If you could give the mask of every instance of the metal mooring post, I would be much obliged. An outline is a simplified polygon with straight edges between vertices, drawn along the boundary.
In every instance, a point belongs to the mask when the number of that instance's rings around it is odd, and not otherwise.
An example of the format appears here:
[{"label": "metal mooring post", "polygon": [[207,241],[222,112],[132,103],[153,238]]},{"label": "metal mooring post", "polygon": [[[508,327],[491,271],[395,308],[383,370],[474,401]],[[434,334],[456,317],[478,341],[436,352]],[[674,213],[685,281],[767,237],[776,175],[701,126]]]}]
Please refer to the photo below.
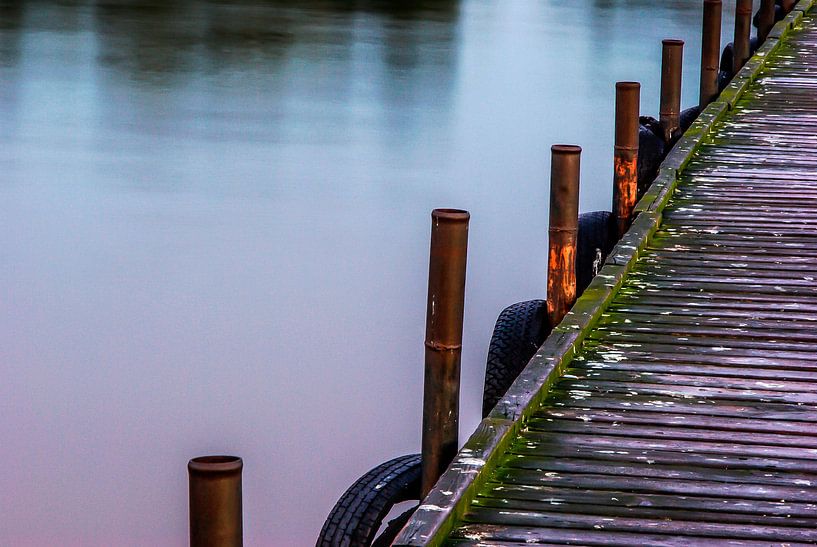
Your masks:
[{"label": "metal mooring post", "polygon": [[451,209],[435,209],[432,213],[432,223],[426,325],[424,391],[422,441],[422,471],[421,492],[423,498],[427,495],[457,453],[460,371],[469,215],[467,211]]},{"label": "metal mooring post", "polygon": [[761,3],[758,14],[758,27],[757,32],[758,38],[761,43],[765,40],[774,24],[775,10],[775,0],[761,0]]},{"label": "metal mooring post", "polygon": [[547,276],[547,307],[549,323],[553,328],[559,324],[576,300],[576,252],[578,228],[578,207],[581,147],[572,145],[552,145],[550,205],[548,269]]},{"label": "metal mooring post", "polygon": [[702,110],[719,95],[718,85],[722,8],[722,0],[705,0],[703,10],[701,67],[699,105]]},{"label": "metal mooring post", "polygon": [[188,462],[189,488],[190,547],[241,547],[243,543],[242,518],[242,494],[241,477],[243,465],[241,458],[233,456],[205,456],[192,459]]},{"label": "metal mooring post", "polygon": [[796,5],[798,0],[782,0],[781,4],[782,10],[783,8],[784,13],[788,14],[794,7]]},{"label": "metal mooring post", "polygon": [[751,24],[752,12],[752,0],[737,0],[735,14],[735,25],[733,47],[733,60],[732,71],[733,75],[737,73],[750,57]]},{"label": "metal mooring post", "polygon": [[618,239],[626,232],[632,221],[633,210],[637,202],[639,130],[640,82],[616,82],[616,89],[614,167],[613,210],[616,222]]},{"label": "metal mooring post", "polygon": [[662,64],[660,110],[660,124],[663,131],[665,141],[669,144],[680,128],[680,112],[683,52],[684,41],[675,39],[664,39],[662,43]]}]

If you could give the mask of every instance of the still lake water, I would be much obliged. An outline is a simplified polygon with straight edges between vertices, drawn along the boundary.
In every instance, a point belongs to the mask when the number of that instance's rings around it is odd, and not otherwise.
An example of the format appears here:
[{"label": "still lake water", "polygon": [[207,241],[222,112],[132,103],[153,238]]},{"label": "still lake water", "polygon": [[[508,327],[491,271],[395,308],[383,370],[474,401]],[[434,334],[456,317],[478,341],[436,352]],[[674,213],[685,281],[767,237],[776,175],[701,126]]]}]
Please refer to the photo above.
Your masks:
[{"label": "still lake water", "polygon": [[[697,101],[701,1],[594,0],[371,2],[68,2],[0,2],[0,439],[0,544],[22,546],[184,545],[187,540],[187,459],[202,454],[233,453],[244,457],[245,540],[248,545],[310,545],[338,496],[362,473],[385,460],[419,450],[429,214],[434,207],[462,207],[472,212],[464,334],[461,441],[478,422],[486,351],[495,318],[506,304],[544,296],[550,144],[564,142],[584,146],[581,211],[610,208],[614,81],[642,81],[642,114],[657,114],[661,38],[685,39],[684,107]],[[724,36],[731,38],[733,3],[725,3]]]}]

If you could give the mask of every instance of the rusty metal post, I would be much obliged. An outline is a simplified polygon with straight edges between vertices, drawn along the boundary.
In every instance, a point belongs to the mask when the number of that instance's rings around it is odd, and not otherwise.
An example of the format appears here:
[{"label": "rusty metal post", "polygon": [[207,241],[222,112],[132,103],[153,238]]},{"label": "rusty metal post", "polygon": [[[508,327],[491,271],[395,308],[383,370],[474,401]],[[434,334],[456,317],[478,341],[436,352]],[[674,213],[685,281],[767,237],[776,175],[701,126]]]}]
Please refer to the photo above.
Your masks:
[{"label": "rusty metal post", "polygon": [[792,10],[797,3],[797,0],[782,0],[781,5],[782,8],[784,13],[787,14]]},{"label": "rusty metal post", "polygon": [[720,50],[722,7],[722,0],[704,0],[702,32],[702,47],[699,104],[701,111],[719,95],[718,81]]},{"label": "rusty metal post", "polygon": [[466,211],[451,209],[435,209],[432,213],[432,224],[427,306],[422,443],[422,475],[421,488],[422,498],[427,495],[458,451],[458,428],[460,367],[463,321],[469,215]]},{"label": "rusty metal post", "polygon": [[190,547],[241,547],[243,543],[242,516],[242,495],[241,476],[243,465],[241,458],[233,456],[205,456],[192,459],[188,462],[189,488]]},{"label": "rusty metal post", "polygon": [[761,0],[761,4],[758,13],[758,22],[757,35],[760,43],[764,42],[774,24],[775,14],[775,0]]},{"label": "rusty metal post", "polygon": [[639,131],[640,82],[616,82],[616,89],[614,165],[613,211],[616,221],[618,239],[626,232],[632,221],[632,215],[637,199],[638,173],[637,165],[638,157]]},{"label": "rusty metal post", "polygon": [[660,123],[665,141],[669,143],[680,129],[680,113],[683,51],[684,41],[675,39],[664,39],[662,43],[662,64],[660,110]]},{"label": "rusty metal post", "polygon": [[558,325],[576,301],[576,252],[578,229],[578,207],[581,147],[572,145],[552,145],[549,233],[549,243],[547,285],[547,308],[550,327]]},{"label": "rusty metal post", "polygon": [[737,0],[735,14],[735,26],[733,46],[733,60],[732,71],[733,75],[737,73],[750,57],[751,24],[752,12],[752,0]]}]

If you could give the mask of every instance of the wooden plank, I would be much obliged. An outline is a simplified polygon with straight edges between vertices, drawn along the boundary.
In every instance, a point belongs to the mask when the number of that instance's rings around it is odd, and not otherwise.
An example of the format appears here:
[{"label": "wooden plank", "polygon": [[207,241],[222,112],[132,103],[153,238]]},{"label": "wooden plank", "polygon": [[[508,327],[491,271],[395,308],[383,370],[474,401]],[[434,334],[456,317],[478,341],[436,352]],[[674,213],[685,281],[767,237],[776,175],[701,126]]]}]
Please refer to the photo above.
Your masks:
[{"label": "wooden plank", "polygon": [[635,533],[660,533],[678,536],[734,538],[783,542],[817,542],[817,530],[806,528],[797,528],[754,525],[717,523],[675,520],[620,517],[614,519],[595,515],[571,514],[552,512],[534,512],[514,510],[497,510],[492,508],[474,507],[466,516],[465,521],[516,527],[525,526],[534,526],[542,528],[568,528],[605,530]]},{"label": "wooden plank", "polygon": [[734,165],[723,165],[717,166],[713,165],[705,166],[696,166],[685,171],[685,175],[690,177],[707,176],[718,176],[732,178],[738,178],[755,179],[758,181],[768,180],[771,178],[786,180],[810,180],[807,178],[813,174],[812,170],[805,168],[793,169],[786,169],[782,167],[775,169],[764,169],[760,166],[756,167],[747,167],[739,168]]},{"label": "wooden plank", "polygon": [[[672,234],[666,232],[658,234],[654,242],[655,245],[671,245],[676,246],[691,243],[698,245],[715,245],[741,251],[747,247],[759,247],[764,244],[768,246],[778,246],[787,249],[794,249],[808,251],[817,250],[817,244],[813,237],[778,237],[759,235],[752,237],[739,234],[718,233],[718,227],[714,222],[728,222],[728,219],[719,218],[714,221],[710,231],[701,231],[694,233],[679,231]],[[783,215],[789,219],[793,219],[793,215]],[[760,218],[760,212],[755,219]]]},{"label": "wooden plank", "polygon": [[[660,237],[664,236],[673,237],[686,237],[706,236],[716,234],[724,241],[753,241],[757,243],[785,244],[812,241],[817,232],[817,228],[802,225],[788,226],[778,224],[742,223],[730,222],[715,224],[696,219],[692,219],[657,235]],[[787,216],[785,211],[771,211],[772,213]]]},{"label": "wooden plank", "polygon": [[698,322],[690,318],[678,318],[687,320],[673,323],[667,322],[640,323],[623,321],[612,323],[605,323],[597,328],[598,335],[620,338],[632,334],[633,339],[640,339],[640,335],[651,337],[655,335],[662,335],[680,337],[701,336],[708,336],[724,338],[747,339],[759,343],[765,342],[808,343],[817,342],[817,334],[809,330],[785,329],[771,330],[756,326],[750,321],[744,322],[742,327],[734,327],[728,324],[710,324]]},{"label": "wooden plank", "polygon": [[[678,197],[682,200],[687,200],[687,203],[671,203],[670,207],[685,208],[694,204],[700,208],[716,208],[718,203],[735,204],[739,198],[744,197],[747,208],[757,205],[781,205],[788,195],[789,200],[798,199],[802,200],[804,208],[812,208],[815,192],[815,186],[802,183],[790,178],[775,180],[720,175],[701,175],[697,177],[695,185],[680,184]],[[770,219],[769,222],[778,222],[783,219]]]},{"label": "wooden plank", "polygon": [[[532,416],[536,419],[552,419],[611,424],[627,424],[646,425],[655,427],[674,426],[682,426],[717,431],[764,433],[779,433],[817,437],[817,424],[811,422],[745,418],[734,414],[723,416],[704,414],[682,414],[672,405],[668,405],[663,412],[650,412],[628,409],[615,411],[603,409],[545,407]],[[816,466],[813,473],[817,473]]]},{"label": "wooden plank", "polygon": [[795,328],[814,328],[817,324],[817,318],[813,311],[806,313],[796,309],[780,311],[776,311],[759,303],[752,308],[748,307],[733,309],[726,304],[720,307],[699,305],[693,306],[668,300],[658,301],[652,299],[647,303],[640,299],[634,303],[617,303],[608,309],[608,315],[621,314],[634,322],[638,322],[641,316],[656,322],[659,318],[668,318],[690,317],[704,320],[733,321],[748,320],[768,322],[778,321],[791,324]]},{"label": "wooden plank", "polygon": [[814,504],[817,500],[817,492],[808,485],[792,487],[758,484],[725,483],[717,481],[699,480],[668,480],[664,478],[617,476],[613,475],[586,473],[572,473],[568,474],[548,473],[517,469],[500,468],[497,472],[496,479],[504,484],[527,485],[545,485],[583,489],[620,490],[624,491],[663,494],[733,498],[770,501],[786,501]]},{"label": "wooden plank", "polygon": [[714,305],[725,302],[729,306],[739,307],[743,305],[754,306],[762,304],[768,308],[770,303],[783,309],[812,310],[817,304],[817,297],[805,295],[787,295],[784,301],[779,295],[754,294],[749,297],[722,291],[718,292],[698,290],[682,292],[676,289],[664,291],[658,290],[641,291],[625,285],[621,290],[614,304],[619,303],[628,303],[646,301],[651,298],[664,298],[663,302],[678,301],[684,306],[707,305]]},{"label": "wooden plank", "polygon": [[747,445],[779,446],[781,447],[811,450],[817,456],[817,439],[809,436],[777,433],[765,433],[757,432],[750,436],[738,431],[714,430],[690,426],[668,424],[656,425],[647,425],[624,423],[610,423],[586,421],[581,420],[577,421],[554,418],[543,419],[534,417],[528,421],[529,432],[544,433],[571,433],[579,435],[597,435],[635,437],[646,439],[656,439],[680,441],[685,440],[700,442],[724,442]]},{"label": "wooden plank", "polygon": [[651,333],[647,336],[640,333],[634,333],[621,332],[615,335],[597,329],[590,336],[590,340],[604,341],[618,347],[638,347],[644,349],[656,345],[699,346],[701,351],[711,352],[709,351],[724,352],[734,348],[762,350],[773,352],[801,352],[813,354],[817,351],[817,347],[814,343],[791,341],[767,338],[762,339],[758,338],[737,339],[724,336],[716,337],[684,335],[674,335]]},{"label": "wooden plank", "polygon": [[[762,144],[749,144],[737,142],[733,139],[726,141],[721,139],[712,143],[703,144],[699,149],[699,157],[728,157],[736,153],[745,154],[757,154],[766,157],[770,155],[775,156],[783,155],[795,157],[803,157],[802,143],[793,143],[789,141],[778,142],[773,148]],[[807,108],[795,108],[791,103],[786,106],[789,113],[801,111],[808,112],[813,112],[815,107],[817,107],[817,103]],[[810,140],[817,148],[817,137]]]},{"label": "wooden plank", "polygon": [[727,329],[738,329],[759,330],[766,333],[770,331],[790,334],[798,332],[813,333],[817,325],[817,321],[813,320],[760,319],[756,315],[726,316],[700,309],[680,308],[668,314],[664,314],[665,308],[657,307],[652,308],[660,311],[649,312],[642,308],[628,307],[625,312],[619,308],[610,311],[603,319],[602,327],[613,329],[618,327],[642,330],[646,328],[678,328],[682,329],[690,326]]},{"label": "wooden plank", "polygon": [[680,242],[673,242],[659,246],[653,245],[646,250],[652,253],[658,252],[667,253],[688,253],[706,255],[716,255],[730,257],[735,260],[739,260],[749,257],[759,259],[764,256],[768,259],[781,261],[796,260],[812,260],[817,258],[817,253],[799,249],[777,248],[768,249],[762,248],[743,247],[739,249],[728,249],[721,245],[698,243],[681,244]]},{"label": "wooden plank", "polygon": [[551,511],[570,510],[573,505],[580,505],[590,514],[608,514],[613,511],[626,511],[630,514],[636,514],[641,511],[650,516],[677,512],[681,514],[698,513],[701,521],[717,521],[722,518],[726,522],[739,522],[745,519],[753,519],[757,522],[768,521],[777,525],[800,526],[815,521],[815,509],[813,504],[770,502],[756,500],[712,498],[697,496],[673,496],[602,490],[582,490],[567,488],[519,485],[507,485],[495,482],[489,484],[484,495],[475,500],[476,505],[498,507],[505,506],[535,510],[541,507]]},{"label": "wooden plank", "polygon": [[751,401],[747,403],[713,398],[707,399],[687,399],[669,396],[645,395],[637,395],[625,397],[588,397],[578,400],[569,398],[569,392],[555,389],[547,403],[556,409],[576,408],[584,410],[601,409],[617,411],[636,410],[648,412],[683,414],[721,416],[733,418],[740,417],[750,419],[771,420],[779,424],[793,420],[795,428],[804,422],[817,424],[817,408],[809,406]]},{"label": "wooden plank", "polygon": [[655,279],[651,280],[633,276],[622,289],[634,289],[658,292],[664,290],[670,290],[684,292],[693,292],[696,288],[703,292],[720,292],[724,294],[740,294],[742,299],[750,301],[757,300],[754,295],[775,295],[780,299],[789,300],[789,297],[807,297],[812,298],[817,296],[817,292],[814,287],[806,286],[779,285],[750,282],[740,282],[724,283],[714,279],[699,282],[688,280]]},{"label": "wooden plank", "polygon": [[752,359],[756,360],[765,358],[777,361],[786,361],[786,366],[794,366],[799,363],[809,363],[814,361],[817,357],[813,351],[808,350],[802,351],[792,350],[782,351],[778,349],[763,348],[763,357],[757,357],[758,353],[753,347],[733,347],[720,344],[716,345],[697,344],[695,339],[691,345],[688,340],[682,341],[677,339],[660,342],[653,340],[634,343],[625,341],[618,341],[606,339],[592,339],[585,342],[588,347],[598,351],[603,352],[602,357],[606,355],[608,359],[625,359],[629,356],[648,353],[669,358],[673,356],[684,356],[688,358],[690,354],[696,354],[698,360],[713,358],[735,361],[737,359]]},{"label": "wooden plank", "polygon": [[528,449],[534,449],[539,445],[554,443],[587,447],[592,447],[598,450],[608,450],[626,452],[644,450],[659,450],[686,453],[714,454],[741,457],[771,458],[815,461],[817,457],[813,449],[734,443],[724,443],[686,440],[682,443],[671,440],[653,439],[636,437],[597,435],[586,435],[574,433],[528,431],[522,437]]},{"label": "wooden plank", "polygon": [[794,370],[782,368],[769,369],[765,368],[754,368],[742,366],[725,366],[694,364],[686,364],[628,360],[620,361],[582,360],[573,362],[565,373],[581,378],[590,373],[601,371],[615,371],[635,373],[682,375],[688,377],[701,377],[717,379],[722,378],[732,378],[748,380],[775,381],[798,381],[811,382],[817,388],[817,375],[814,370]]},{"label": "wooden plank", "polygon": [[736,260],[732,257],[719,256],[715,257],[695,257],[669,253],[665,255],[653,254],[643,257],[639,263],[639,268],[648,267],[654,264],[666,267],[693,267],[697,264],[701,269],[712,268],[739,268],[747,270],[759,275],[764,275],[778,271],[784,270],[784,274],[804,273],[807,275],[814,272],[817,267],[817,259],[804,259],[797,261],[771,260],[764,257],[748,257],[744,260]]},{"label": "wooden plank", "polygon": [[[588,460],[604,461],[613,466],[642,461],[648,463],[681,466],[694,466],[721,469],[725,467],[732,469],[764,470],[768,472],[783,471],[801,472],[811,474],[814,469],[814,461],[795,458],[787,458],[776,456],[748,456],[744,454],[729,454],[688,452],[658,448],[645,447],[643,442],[638,446],[623,446],[618,449],[609,449],[607,445],[585,444],[586,438],[571,439],[565,436],[553,435],[554,443],[530,443],[521,438],[512,446],[507,458],[580,458]],[[812,513],[816,507],[810,507]]]},{"label": "wooden plank", "polygon": [[[653,272],[635,271],[628,281],[628,285],[634,286],[650,284],[668,283],[673,282],[675,287],[684,284],[695,284],[699,286],[713,287],[722,284],[732,285],[738,287],[750,287],[754,289],[760,289],[768,295],[771,289],[777,292],[794,291],[798,294],[817,295],[817,284],[811,276],[800,276],[796,278],[787,278],[781,277],[777,279],[748,275],[721,276],[709,275],[705,272],[701,272],[700,275],[673,273],[660,274],[654,271]],[[734,289],[727,292],[736,292]]]},{"label": "wooden plank", "polygon": [[702,399],[713,398],[721,400],[773,402],[800,405],[817,405],[817,392],[790,392],[772,391],[764,389],[742,389],[656,384],[645,382],[613,382],[587,379],[583,380],[565,379],[556,383],[554,388],[568,392],[569,399],[582,400],[594,394],[607,394],[656,395],[695,399]]},{"label": "wooden plank", "polygon": [[[688,215],[685,219],[678,221],[668,229],[676,234],[685,233],[692,236],[709,234],[716,232],[726,235],[745,235],[751,230],[757,230],[759,237],[773,237],[782,241],[783,238],[813,236],[817,230],[813,223],[783,222],[768,218],[754,218],[750,220],[742,220],[705,217],[701,215]],[[732,252],[738,253],[741,249],[736,249]],[[770,250],[775,250],[773,246]]]},{"label": "wooden plank", "polygon": [[[515,541],[526,545],[539,544],[539,541],[573,545],[602,546],[684,547],[690,547],[691,541],[689,536],[672,536],[660,534],[634,533],[627,533],[614,530],[579,530],[524,526],[509,526],[482,524],[468,524],[461,527],[451,536],[455,545],[491,545],[491,541],[496,545],[513,545]],[[721,546],[769,547],[769,542],[743,539],[734,539],[695,537],[693,545],[702,547]],[[787,543],[787,547],[799,547],[802,543]]]},{"label": "wooden plank", "polygon": [[590,381],[619,382],[629,385],[635,383],[647,383],[671,386],[715,387],[743,390],[764,390],[787,393],[799,391],[817,391],[817,383],[813,381],[800,381],[781,378],[767,379],[755,379],[742,377],[687,374],[683,374],[677,371],[668,372],[613,370],[607,367],[596,367],[589,370],[574,368],[570,369],[565,377],[578,382]]},{"label": "wooden plank", "polygon": [[[524,456],[519,455],[504,462],[503,470],[524,470],[528,473],[544,473],[549,476],[573,474],[583,474],[606,475],[613,477],[642,477],[669,480],[713,481],[738,484],[762,484],[788,487],[797,489],[806,486],[817,485],[817,475],[776,471],[772,472],[758,469],[744,470],[720,469],[711,467],[696,467],[689,464],[679,465],[665,465],[641,461],[624,463],[611,466],[609,462],[580,458],[561,459]],[[815,521],[817,525],[817,513],[814,513]]]},{"label": "wooden plank", "polygon": [[817,234],[817,229],[812,226],[802,226],[794,225],[782,226],[778,224],[761,224],[756,222],[748,223],[738,223],[734,222],[715,224],[705,220],[691,219],[672,229],[669,233],[681,235],[681,234],[693,236],[699,234],[703,235],[716,233],[726,236],[739,237],[743,239],[753,239],[758,242],[758,238],[776,239],[780,241],[798,241],[798,238],[805,238],[812,237]]},{"label": "wooden plank", "polygon": [[[708,230],[689,229],[684,227],[682,222],[681,226],[656,234],[655,245],[665,244],[676,245],[691,241],[701,244],[715,244],[733,247],[737,249],[753,245],[758,246],[762,245],[811,250],[815,248],[813,235],[817,234],[817,228],[812,235],[792,236],[781,236],[760,234],[752,236],[747,233],[725,233],[720,231],[721,224],[712,223]],[[728,219],[719,219],[715,222],[723,220],[723,224],[727,226],[732,222]],[[780,214],[781,217],[792,219],[794,215],[788,214]],[[754,217],[755,221],[762,216],[762,212],[758,210],[758,216]],[[718,214],[726,214],[726,211],[718,211]],[[778,225],[782,231],[786,226]],[[693,217],[691,221],[697,221]],[[805,226],[801,222],[799,226]],[[697,217],[703,218],[701,214]]]}]

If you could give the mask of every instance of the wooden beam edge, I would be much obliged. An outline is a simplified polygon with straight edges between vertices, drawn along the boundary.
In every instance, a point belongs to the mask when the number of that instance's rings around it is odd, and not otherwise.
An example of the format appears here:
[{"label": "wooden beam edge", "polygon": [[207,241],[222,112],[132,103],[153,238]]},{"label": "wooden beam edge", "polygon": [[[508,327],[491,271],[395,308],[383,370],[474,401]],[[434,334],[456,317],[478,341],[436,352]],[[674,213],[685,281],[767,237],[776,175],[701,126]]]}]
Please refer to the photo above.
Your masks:
[{"label": "wooden beam edge", "polygon": [[443,543],[457,521],[462,517],[478,491],[485,483],[490,473],[484,471],[495,468],[508,445],[516,435],[519,425],[508,420],[487,418],[481,422],[436,484],[434,488],[424,500],[401,531],[392,545],[399,547],[438,546]]},{"label": "wooden beam edge", "polygon": [[776,23],[770,32],[767,38],[781,39],[801,21],[805,12],[797,9],[792,9],[782,20]]},{"label": "wooden beam edge", "polygon": [[795,6],[792,10],[800,11],[806,13],[811,10],[817,0],[800,0]]},{"label": "wooden beam edge", "polygon": [[[749,85],[759,77],[769,55],[779,46],[780,40],[776,37],[772,37],[770,32],[770,35],[759,49],[755,53],[744,65],[733,78],[727,86],[721,93],[717,100],[727,103],[730,109],[734,109],[737,103],[742,97],[748,89]],[[784,21],[780,21],[778,25],[784,23]],[[777,25],[773,28],[778,29]],[[798,12],[802,16],[802,12]]]}]

